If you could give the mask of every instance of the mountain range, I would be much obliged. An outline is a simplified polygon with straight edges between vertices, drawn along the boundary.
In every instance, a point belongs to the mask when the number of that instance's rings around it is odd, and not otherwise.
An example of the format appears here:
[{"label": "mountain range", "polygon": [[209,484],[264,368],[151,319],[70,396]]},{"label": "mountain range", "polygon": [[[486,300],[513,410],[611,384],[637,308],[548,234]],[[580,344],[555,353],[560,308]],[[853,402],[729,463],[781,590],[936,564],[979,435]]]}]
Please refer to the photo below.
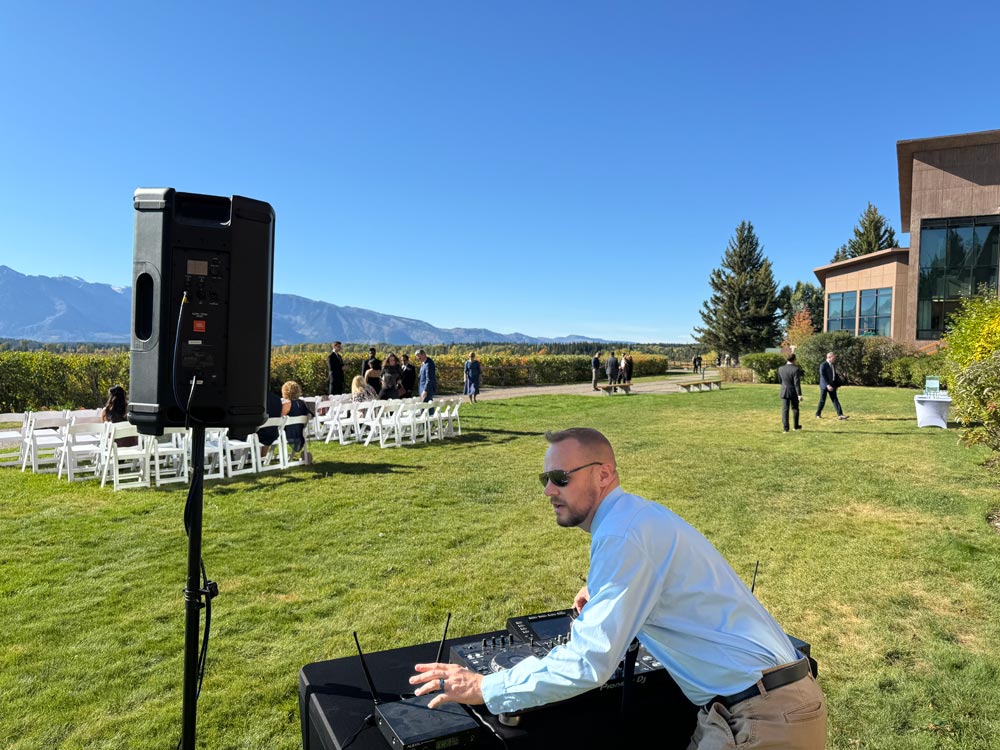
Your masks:
[{"label": "mountain range", "polygon": [[[131,288],[88,282],[77,277],[28,276],[0,264],[0,338],[25,339],[42,342],[130,343]],[[295,295],[274,293],[272,308],[272,345],[341,341],[358,343],[415,344],[439,344],[485,342],[508,343],[557,343],[602,340],[576,335],[554,338],[538,338],[519,333],[503,334],[480,328],[462,328],[442,329],[420,320],[384,314],[356,307],[344,307]]]}]

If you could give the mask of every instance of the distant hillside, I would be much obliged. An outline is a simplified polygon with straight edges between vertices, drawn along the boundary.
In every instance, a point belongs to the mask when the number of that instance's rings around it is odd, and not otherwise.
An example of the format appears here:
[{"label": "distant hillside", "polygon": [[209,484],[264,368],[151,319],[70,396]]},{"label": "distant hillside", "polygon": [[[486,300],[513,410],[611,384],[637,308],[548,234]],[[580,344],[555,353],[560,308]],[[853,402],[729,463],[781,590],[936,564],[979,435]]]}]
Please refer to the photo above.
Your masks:
[{"label": "distant hillside", "polygon": [[[0,266],[0,338],[53,342],[130,343],[131,289],[84,281],[76,277],[26,276],[6,266]],[[376,342],[401,345],[412,344],[441,344],[471,342],[534,343],[589,341],[598,342],[602,340],[575,335],[549,339],[532,337],[521,333],[502,334],[486,329],[441,329],[423,321],[384,314],[355,307],[343,307],[294,295],[275,293],[273,298],[272,345],[340,341],[348,342]]]}]

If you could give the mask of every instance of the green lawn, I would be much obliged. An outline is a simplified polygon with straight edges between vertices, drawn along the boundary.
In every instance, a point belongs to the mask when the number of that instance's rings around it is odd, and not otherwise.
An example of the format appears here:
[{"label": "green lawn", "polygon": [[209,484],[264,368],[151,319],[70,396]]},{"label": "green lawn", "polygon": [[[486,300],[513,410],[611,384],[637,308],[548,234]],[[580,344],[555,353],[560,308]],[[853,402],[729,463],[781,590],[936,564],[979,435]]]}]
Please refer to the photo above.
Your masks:
[{"label": "green lawn", "polygon": [[[300,748],[296,684],[301,665],[353,653],[353,628],[371,650],[439,639],[445,611],[453,612],[453,636],[500,628],[508,616],[568,606],[587,571],[588,536],[557,527],[538,484],[545,430],[584,424],[602,429],[615,444],[624,488],[667,504],[706,533],[748,583],[760,559],[756,593],[790,633],[811,642],[830,707],[830,748],[995,748],[1000,746],[1000,538],[985,520],[1000,505],[996,485],[980,466],[987,454],[957,445],[957,432],[916,428],[911,391],[851,388],[841,391],[849,422],[811,417],[816,388],[809,387],[801,433],[781,434],[777,386],[727,386],[722,392],[602,398],[553,395],[463,406],[463,437],[400,450],[317,445],[310,468],[208,485],[205,492],[204,559],[222,594],[215,600],[208,669],[199,706],[198,746],[215,750]],[[180,731],[186,540],[182,520],[184,489],[118,492],[2,469],[0,484],[0,748],[174,748]]]}]

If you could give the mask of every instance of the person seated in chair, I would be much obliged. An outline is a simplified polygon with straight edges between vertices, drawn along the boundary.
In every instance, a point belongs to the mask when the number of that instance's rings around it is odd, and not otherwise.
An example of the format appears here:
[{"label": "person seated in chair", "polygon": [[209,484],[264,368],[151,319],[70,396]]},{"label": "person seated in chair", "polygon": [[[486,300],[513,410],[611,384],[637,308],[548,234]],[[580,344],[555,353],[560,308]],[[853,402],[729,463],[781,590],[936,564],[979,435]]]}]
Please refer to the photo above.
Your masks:
[{"label": "person seated in chair", "polygon": [[[301,385],[294,381],[288,381],[282,385],[282,416],[296,417],[301,416],[312,416],[312,412],[306,402],[301,399],[302,393]],[[293,424],[285,427],[286,438],[293,454],[299,453],[305,446],[305,436],[304,432],[305,424]]]}]

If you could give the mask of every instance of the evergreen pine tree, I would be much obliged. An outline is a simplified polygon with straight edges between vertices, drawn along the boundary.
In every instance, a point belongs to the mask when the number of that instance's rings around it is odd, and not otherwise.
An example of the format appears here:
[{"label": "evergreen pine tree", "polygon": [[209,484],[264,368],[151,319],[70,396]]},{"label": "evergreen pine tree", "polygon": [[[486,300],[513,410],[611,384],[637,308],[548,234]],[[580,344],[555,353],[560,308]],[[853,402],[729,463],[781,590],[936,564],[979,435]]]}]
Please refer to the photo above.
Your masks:
[{"label": "evergreen pine tree", "polygon": [[701,343],[723,355],[728,353],[737,361],[741,354],[759,351],[776,343],[780,337],[778,306],[778,292],[770,261],[764,257],[760,243],[750,222],[743,221],[736,229],[735,235],[730,239],[720,267],[712,271],[709,282],[712,292],[700,313],[705,326],[694,329]]},{"label": "evergreen pine tree", "polygon": [[869,202],[853,231],[853,237],[838,249],[831,262],[836,262],[887,249],[896,247],[897,243],[894,231],[889,223],[888,219],[881,214],[874,205]]}]

